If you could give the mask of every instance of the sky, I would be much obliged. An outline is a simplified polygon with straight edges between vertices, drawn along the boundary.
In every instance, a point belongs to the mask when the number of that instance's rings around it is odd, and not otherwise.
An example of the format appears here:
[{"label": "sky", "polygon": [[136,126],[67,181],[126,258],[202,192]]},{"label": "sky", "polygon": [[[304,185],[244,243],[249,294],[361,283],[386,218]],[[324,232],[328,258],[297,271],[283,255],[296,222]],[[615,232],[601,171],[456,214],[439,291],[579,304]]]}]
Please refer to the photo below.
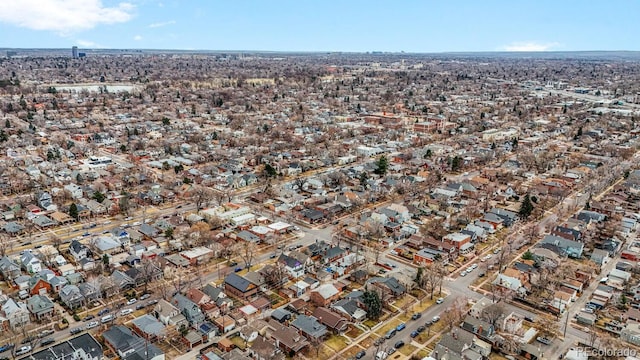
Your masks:
[{"label": "sky", "polygon": [[423,52],[540,51],[640,50],[638,20],[640,16],[640,0],[387,0],[124,0],[0,0],[0,48],[64,48],[74,46],[81,48],[215,50],[386,52]]}]

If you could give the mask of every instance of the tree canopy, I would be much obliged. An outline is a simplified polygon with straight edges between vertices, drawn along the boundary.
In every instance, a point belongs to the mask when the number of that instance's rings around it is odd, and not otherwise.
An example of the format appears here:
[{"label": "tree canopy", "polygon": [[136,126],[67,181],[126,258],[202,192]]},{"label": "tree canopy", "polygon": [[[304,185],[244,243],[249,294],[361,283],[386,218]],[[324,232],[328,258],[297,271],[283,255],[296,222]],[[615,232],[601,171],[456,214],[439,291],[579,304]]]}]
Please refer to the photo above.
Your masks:
[{"label": "tree canopy", "polygon": [[388,160],[385,155],[382,155],[376,162],[376,168],[374,172],[379,175],[384,175],[387,173],[388,169]]},{"label": "tree canopy", "polygon": [[370,319],[377,320],[381,316],[382,312],[382,302],[379,295],[376,291],[372,291],[366,290],[362,296],[362,300],[367,309],[367,313]]},{"label": "tree canopy", "polygon": [[519,210],[519,215],[524,219],[528,218],[531,214],[534,208],[530,198],[529,194],[526,194],[524,197]]}]

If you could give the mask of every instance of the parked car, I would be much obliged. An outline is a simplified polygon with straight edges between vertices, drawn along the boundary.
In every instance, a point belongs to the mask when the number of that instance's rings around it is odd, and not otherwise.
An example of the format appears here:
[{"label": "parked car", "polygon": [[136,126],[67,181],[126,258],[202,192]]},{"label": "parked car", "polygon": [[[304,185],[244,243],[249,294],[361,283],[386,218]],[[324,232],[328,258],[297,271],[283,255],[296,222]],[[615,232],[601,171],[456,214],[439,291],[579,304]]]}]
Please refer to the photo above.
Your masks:
[{"label": "parked car", "polygon": [[133,313],[133,310],[131,309],[123,309],[122,311],[121,309],[120,316],[123,316]]},{"label": "parked car", "polygon": [[235,261],[233,261],[229,263],[230,268],[231,267],[236,266],[239,264]]},{"label": "parked car", "polygon": [[357,359],[362,359],[366,354],[366,353],[363,349],[363,351],[358,352],[355,357]]},{"label": "parked car", "polygon": [[546,345],[550,345],[551,344],[551,340],[545,337],[537,337],[536,340],[541,343]]},{"label": "parked car", "polygon": [[158,300],[152,300],[148,302],[147,305],[147,306],[151,306],[154,305],[158,303]]},{"label": "parked car", "polygon": [[110,309],[108,308],[103,308],[105,309],[101,309],[97,314],[97,316],[101,316],[106,314],[110,312]]},{"label": "parked car", "polygon": [[387,355],[390,355],[396,352],[396,349],[392,347],[393,348],[388,349],[387,351]]},{"label": "parked car", "polygon": [[143,300],[149,299],[148,298],[152,295],[150,294],[146,293],[148,294],[144,294],[138,299],[142,301]]},{"label": "parked car", "polygon": [[24,338],[21,343],[22,344],[26,344],[36,340],[36,337],[34,336],[31,336]]},{"label": "parked car", "polygon": [[402,324],[399,324],[396,328],[397,331],[401,331],[405,329],[406,328],[406,324],[404,323],[400,323]]},{"label": "parked car", "polygon": [[0,346],[0,353],[3,352],[7,351],[13,348],[15,344],[9,343],[2,346]]},{"label": "parked car", "polygon": [[134,309],[139,310],[140,310],[146,307],[146,305],[141,303],[135,306],[137,307]]},{"label": "parked car", "polygon": [[127,305],[132,305],[136,303],[137,301],[137,299],[135,298],[133,298],[127,301]]},{"label": "parked car", "polygon": [[79,328],[74,328],[70,329],[70,334],[74,335],[79,333],[82,332],[82,328],[77,327]]},{"label": "parked car", "polygon": [[40,344],[42,346],[46,346],[55,343],[55,339],[51,338],[47,338],[47,339],[42,340]]},{"label": "parked car", "polygon": [[41,338],[44,337],[48,336],[52,334],[54,334],[54,330],[50,329],[44,329],[39,335]]},{"label": "parked car", "polygon": [[423,327],[422,325],[420,326],[415,330],[419,333],[421,333],[426,329],[424,325]]},{"label": "parked car", "polygon": [[443,298],[439,298],[436,300],[436,304],[442,304],[444,300]]},{"label": "parked car", "polygon": [[411,318],[412,320],[416,320],[420,318],[421,318],[422,314],[420,313],[414,313]]},{"label": "parked car", "polygon": [[93,315],[88,315],[84,317],[83,320],[84,322],[85,320],[85,322],[93,319],[96,317]]},{"label": "parked car", "polygon": [[411,338],[414,338],[418,336],[419,334],[420,333],[416,330],[414,330],[410,335]]},{"label": "parked car", "polygon": [[436,322],[440,321],[440,316],[437,315],[433,317],[432,322],[432,323],[436,323]]},{"label": "parked car", "polygon": [[405,345],[404,341],[401,340],[399,341],[394,344],[394,348],[397,349],[398,349]]},{"label": "parked car", "polygon": [[385,338],[388,339],[392,338],[396,333],[396,329],[392,329],[390,330],[385,334]]},{"label": "parked car", "polygon": [[15,355],[18,356],[23,355],[31,351],[32,349],[32,347],[30,346],[24,346],[17,350],[16,349]]},{"label": "parked car", "polygon": [[464,270],[460,272],[460,276],[464,277],[465,276],[467,275],[467,270]]},{"label": "parked car", "polygon": [[89,329],[95,328],[95,327],[99,326],[99,322],[95,321],[89,322],[86,326],[87,331]]},{"label": "parked car", "polygon": [[243,270],[242,267],[237,267],[234,269],[234,273],[235,271],[236,273],[241,271]]},{"label": "parked car", "polygon": [[479,266],[477,265],[479,264],[475,263],[473,264],[472,264],[470,268],[474,270]]}]

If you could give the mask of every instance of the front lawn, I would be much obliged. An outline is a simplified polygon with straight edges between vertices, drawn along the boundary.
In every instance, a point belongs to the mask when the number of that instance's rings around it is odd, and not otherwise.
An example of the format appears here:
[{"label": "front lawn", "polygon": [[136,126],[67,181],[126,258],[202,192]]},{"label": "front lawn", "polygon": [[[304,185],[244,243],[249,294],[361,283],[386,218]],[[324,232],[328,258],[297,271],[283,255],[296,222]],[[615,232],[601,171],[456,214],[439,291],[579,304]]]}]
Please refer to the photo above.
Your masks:
[{"label": "front lawn", "polygon": [[411,344],[406,344],[397,351],[399,352],[406,356],[410,356],[417,348],[413,345]]},{"label": "front lawn", "polygon": [[336,352],[342,351],[343,349],[347,347],[346,339],[344,337],[337,335],[332,335],[323,342],[330,348]]},{"label": "front lawn", "polygon": [[354,339],[361,335],[364,331],[361,329],[355,326],[350,325],[349,328],[349,330],[344,334],[347,336],[352,339]]}]

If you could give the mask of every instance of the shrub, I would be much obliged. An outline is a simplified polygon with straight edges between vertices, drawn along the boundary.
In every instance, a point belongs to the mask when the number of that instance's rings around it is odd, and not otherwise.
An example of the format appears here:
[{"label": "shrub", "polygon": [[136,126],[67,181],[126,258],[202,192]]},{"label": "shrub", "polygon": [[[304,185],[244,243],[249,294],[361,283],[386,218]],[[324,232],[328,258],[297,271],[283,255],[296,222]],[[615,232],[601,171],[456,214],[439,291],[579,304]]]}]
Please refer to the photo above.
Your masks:
[{"label": "shrub", "polygon": [[81,319],[79,315],[78,314],[74,314],[73,317],[74,320],[77,321],[81,321]]}]

